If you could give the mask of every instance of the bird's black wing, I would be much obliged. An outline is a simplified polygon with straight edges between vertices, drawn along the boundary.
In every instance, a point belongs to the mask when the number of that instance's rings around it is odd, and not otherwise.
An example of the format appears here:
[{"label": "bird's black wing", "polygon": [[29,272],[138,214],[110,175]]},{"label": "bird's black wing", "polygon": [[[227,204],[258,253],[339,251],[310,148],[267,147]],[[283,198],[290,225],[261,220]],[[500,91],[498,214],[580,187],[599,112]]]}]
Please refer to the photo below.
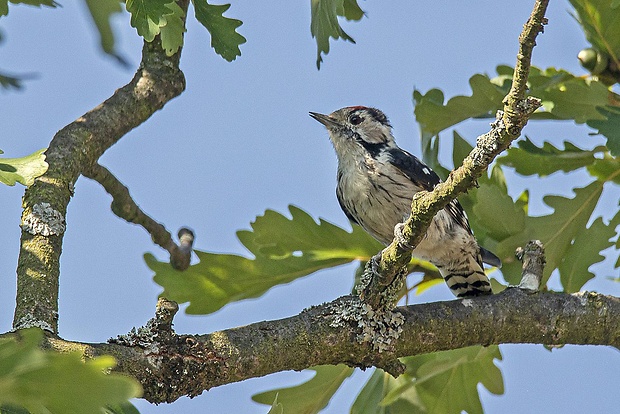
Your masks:
[{"label": "bird's black wing", "polygon": [[389,155],[391,163],[397,168],[415,184],[427,191],[430,191],[441,181],[439,177],[435,172],[416,157],[408,152],[399,148],[391,148],[387,151]]},{"label": "bird's black wing", "polygon": [[[393,148],[388,151],[392,164],[404,173],[413,183],[427,191],[432,191],[435,186],[441,182],[439,176],[429,167],[413,155],[399,148]],[[454,222],[465,229],[471,234],[471,230],[466,215],[458,200],[452,200],[445,208],[452,218]]]}]

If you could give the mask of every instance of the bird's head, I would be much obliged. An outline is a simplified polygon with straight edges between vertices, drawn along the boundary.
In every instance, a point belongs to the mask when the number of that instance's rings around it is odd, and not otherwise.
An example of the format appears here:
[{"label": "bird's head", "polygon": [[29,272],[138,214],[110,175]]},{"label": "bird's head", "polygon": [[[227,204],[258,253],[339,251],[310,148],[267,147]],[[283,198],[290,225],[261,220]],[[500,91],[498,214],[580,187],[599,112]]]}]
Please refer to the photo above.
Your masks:
[{"label": "bird's head", "polygon": [[380,153],[386,149],[396,145],[391,132],[391,125],[383,112],[377,109],[363,106],[354,106],[342,108],[328,115],[310,112],[310,116],[322,124],[328,129],[330,138],[340,161],[345,157],[356,156],[377,158]]}]

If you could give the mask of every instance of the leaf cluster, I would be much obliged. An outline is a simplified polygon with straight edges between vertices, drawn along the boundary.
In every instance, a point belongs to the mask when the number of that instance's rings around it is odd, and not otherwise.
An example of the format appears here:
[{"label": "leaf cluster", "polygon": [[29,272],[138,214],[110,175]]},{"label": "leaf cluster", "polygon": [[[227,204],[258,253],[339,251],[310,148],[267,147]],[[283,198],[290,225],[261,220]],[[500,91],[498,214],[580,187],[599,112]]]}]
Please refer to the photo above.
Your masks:
[{"label": "leaf cluster", "polygon": [[80,352],[61,354],[54,352],[41,350],[39,346],[43,336],[42,331],[35,328],[20,331],[19,338],[12,336],[0,339],[0,412],[16,414],[72,413],[79,414],[104,413],[129,414],[138,412],[127,400],[131,398],[139,397],[142,392],[140,385],[129,377],[107,373],[115,364],[115,360],[110,356],[98,357],[83,363]]}]

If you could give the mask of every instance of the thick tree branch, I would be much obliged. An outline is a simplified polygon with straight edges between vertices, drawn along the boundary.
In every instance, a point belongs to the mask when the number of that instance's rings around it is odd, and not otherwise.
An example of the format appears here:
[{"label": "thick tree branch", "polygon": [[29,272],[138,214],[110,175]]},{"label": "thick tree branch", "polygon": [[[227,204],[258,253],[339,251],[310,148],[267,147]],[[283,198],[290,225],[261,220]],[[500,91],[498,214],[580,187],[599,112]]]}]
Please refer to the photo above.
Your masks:
[{"label": "thick tree branch", "polygon": [[[157,37],[152,43],[144,42],[141,64],[131,82],[119,89],[107,100],[62,129],[55,135],[46,152],[46,160],[49,165],[48,171],[26,190],[23,202],[21,245],[17,270],[17,298],[13,325],[14,329],[38,326],[49,332],[57,333],[59,263],[65,226],[65,216],[68,204],[73,194],[74,185],[82,171],[95,164],[102,154],[128,132],[142,123],[169,101],[180,94],[185,89],[185,79],[179,68],[180,50],[171,57],[166,56]],[[190,0],[178,0],[179,5],[186,11]]]},{"label": "thick tree branch", "polygon": [[92,166],[83,170],[83,175],[100,183],[104,188],[113,198],[111,205],[111,209],[114,214],[128,222],[136,224],[141,226],[151,235],[153,242],[168,251],[170,255],[170,261],[173,267],[178,270],[184,270],[188,268],[190,263],[194,236],[193,232],[186,228],[181,228],[178,233],[180,243],[178,246],[173,240],[171,235],[162,224],[158,223],[142,211],[132,198],[127,187],[122,184],[109,170],[95,162]]},{"label": "thick tree branch", "polygon": [[417,192],[413,198],[411,214],[404,224],[396,229],[397,234],[392,244],[382,251],[381,256],[372,259],[376,262],[371,268],[369,282],[361,293],[361,297],[374,308],[382,308],[394,303],[396,298],[385,293],[398,291],[406,273],[403,269],[411,259],[411,252],[423,238],[433,217],[460,194],[477,185],[477,181],[497,155],[509,147],[510,143],[519,136],[529,117],[541,104],[538,99],[525,97],[533,47],[537,35],[542,32],[546,22],[545,13],[549,0],[537,0],[530,17],[519,38],[519,49],[512,87],[504,102],[504,112],[498,112],[497,118],[489,132],[478,137],[476,146],[464,160],[462,166],[452,171],[446,180],[435,187],[432,192]]},{"label": "thick tree branch", "polygon": [[355,339],[359,329],[348,325],[334,329],[335,309],[350,306],[359,299],[353,296],[342,297],[331,303],[313,307],[294,317],[257,323],[204,335],[177,335],[169,331],[166,324],[148,323],[151,328],[158,326],[164,331],[160,334],[153,328],[130,346],[132,335],[121,337],[111,344],[84,344],[49,338],[47,346],[59,351],[80,350],[87,356],[111,354],[119,360],[116,370],[138,378],[144,388],[144,398],[152,402],[171,402],[184,395],[195,396],[213,387],[286,370],[301,370],[315,365],[344,363],[354,367],[386,366],[399,357],[477,345],[524,343],[556,345],[571,344],[610,345],[620,348],[620,298],[585,292],[573,294],[551,293],[530,294],[518,288],[510,288],[498,295],[469,299],[422,304],[395,308],[404,318],[403,331],[390,349],[378,354],[369,343],[360,344]]}]

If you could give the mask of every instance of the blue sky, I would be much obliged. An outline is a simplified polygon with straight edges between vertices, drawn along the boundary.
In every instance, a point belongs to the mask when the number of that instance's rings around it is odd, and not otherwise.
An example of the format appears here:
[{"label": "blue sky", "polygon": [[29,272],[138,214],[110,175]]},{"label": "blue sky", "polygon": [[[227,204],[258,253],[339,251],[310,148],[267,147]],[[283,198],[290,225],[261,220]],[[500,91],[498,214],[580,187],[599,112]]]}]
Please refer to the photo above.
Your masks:
[{"label": "blue sky", "polygon": [[[378,106],[390,117],[398,144],[419,155],[419,134],[412,112],[412,88],[424,91],[437,86],[448,96],[470,93],[468,78],[475,73],[493,74],[496,64],[514,64],[519,33],[530,12],[532,2],[498,1],[458,2],[359,2],[368,15],[360,23],[345,23],[344,28],[358,43],[334,42],[319,72],[315,65],[315,44],[310,35],[310,2],[267,1],[234,3],[227,15],[244,21],[239,31],[248,39],[238,60],[229,64],[211,51],[209,34],[190,17],[181,66],[187,78],[187,91],[122,140],[102,157],[101,162],[126,184],[142,209],[173,232],[185,224],[196,230],[196,249],[244,254],[235,234],[268,208],[284,212],[289,203],[347,228],[348,224],[334,196],[336,159],[323,127],[308,117],[308,110],[326,113],[347,105]],[[48,145],[55,132],[107,98],[132,77],[140,55],[141,42],[124,13],[115,19],[118,49],[132,65],[127,70],[99,51],[95,32],[82,2],[60,1],[63,8],[42,10],[14,5],[0,23],[4,41],[0,46],[0,68],[5,71],[37,73],[22,92],[0,92],[1,149],[10,157],[23,156]],[[104,341],[143,323],[152,316],[159,289],[141,257],[145,251],[166,257],[141,228],[123,222],[109,211],[110,198],[97,183],[81,177],[69,207],[61,267],[60,333],[64,338],[92,342]],[[561,412],[565,413],[614,412],[620,404],[617,388],[620,353],[607,347],[568,347],[550,352],[539,346],[501,346],[504,358],[499,364],[504,374],[506,393],[499,398],[481,390],[483,405],[488,413]],[[296,314],[306,307],[333,299],[351,291],[354,265],[318,273],[268,292],[263,298],[232,304],[210,316],[176,316],[177,332],[200,333]],[[136,404],[143,413],[227,412],[266,413],[268,409],[249,400],[252,394],[276,387],[295,384],[311,376],[307,373],[286,372],[214,389],[193,400],[183,399],[172,405],[151,406],[140,400]],[[0,187],[0,245],[4,248],[0,260],[0,332],[10,329],[14,300],[22,188]],[[556,66],[581,74],[575,55],[588,44],[569,12],[568,1],[550,2],[549,22],[534,52],[534,64],[540,67]],[[548,213],[541,199],[547,192],[570,196],[572,187],[588,184],[587,176],[559,174],[543,181],[509,175],[510,193],[517,196],[527,186],[531,191],[531,214]],[[584,148],[602,140],[587,135],[588,129],[563,123],[531,123],[524,132],[536,142],[571,140]],[[358,373],[344,385],[324,413],[345,413],[370,372]],[[476,121],[456,128],[471,143],[488,128],[488,121]],[[585,288],[620,296],[620,285],[600,278]],[[414,301],[452,300],[445,286],[439,285]],[[592,269],[602,276],[614,276],[613,258]],[[603,215],[615,211],[618,202],[608,197],[597,208]],[[451,134],[444,133],[442,160],[449,164]]]}]

